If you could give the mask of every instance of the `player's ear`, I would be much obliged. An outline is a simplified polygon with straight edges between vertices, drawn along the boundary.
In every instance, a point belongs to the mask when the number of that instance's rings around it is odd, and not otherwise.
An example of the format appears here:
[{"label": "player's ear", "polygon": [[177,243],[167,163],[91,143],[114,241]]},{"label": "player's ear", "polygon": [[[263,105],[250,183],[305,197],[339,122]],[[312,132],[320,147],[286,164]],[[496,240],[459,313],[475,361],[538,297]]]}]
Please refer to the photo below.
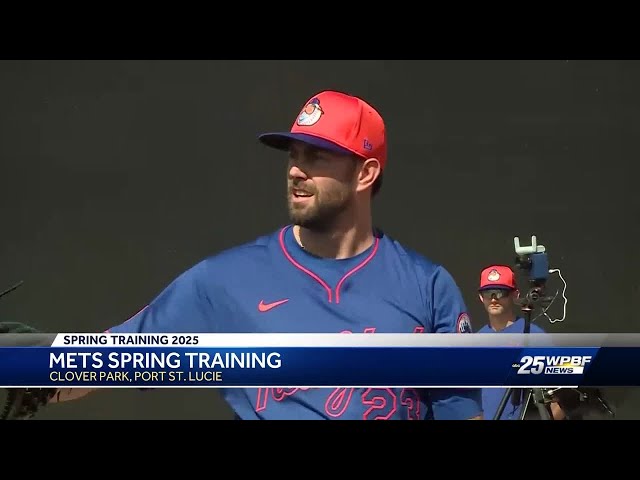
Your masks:
[{"label": "player's ear", "polygon": [[362,164],[360,168],[357,180],[357,191],[360,192],[373,187],[374,183],[381,173],[380,162],[374,158],[370,158],[363,161],[361,159]]},{"label": "player's ear", "polygon": [[481,303],[483,303],[483,298],[481,294],[479,293],[478,292],[478,297]]}]

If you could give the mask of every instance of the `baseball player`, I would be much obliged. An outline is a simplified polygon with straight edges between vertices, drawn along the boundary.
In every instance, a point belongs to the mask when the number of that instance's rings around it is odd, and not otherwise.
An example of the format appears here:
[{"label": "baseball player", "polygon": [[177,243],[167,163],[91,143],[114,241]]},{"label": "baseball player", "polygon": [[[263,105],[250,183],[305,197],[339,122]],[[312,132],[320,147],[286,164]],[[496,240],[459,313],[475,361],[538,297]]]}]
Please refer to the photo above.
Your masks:
[{"label": "baseball player", "polygon": [[[517,315],[516,310],[519,293],[514,272],[510,267],[502,265],[492,265],[482,270],[480,277],[479,298],[483,304],[488,315],[488,322],[479,329],[478,333],[524,333],[525,319]],[[485,388],[482,394],[484,418],[490,420],[494,418],[506,390],[497,388]],[[499,420],[519,420],[523,406],[522,400],[517,397],[508,401]],[[564,419],[564,413],[556,402],[551,404],[551,409],[555,420]],[[530,333],[546,333],[544,329],[534,323],[530,323]]]},{"label": "baseball player", "polygon": [[[279,333],[469,333],[473,330],[462,295],[448,270],[404,246],[372,225],[372,200],[380,188],[387,163],[387,144],[384,121],[374,108],[360,98],[334,91],[323,91],[305,101],[289,132],[263,134],[258,139],[265,145],[288,153],[286,194],[291,223],[250,242],[212,255],[183,272],[136,315],[108,331],[116,333]],[[310,419],[377,420],[482,419],[481,391],[473,389],[436,389],[421,391],[410,388],[338,388],[332,389],[232,388],[221,391],[238,419]],[[53,402],[84,396],[89,390],[60,391]]]}]

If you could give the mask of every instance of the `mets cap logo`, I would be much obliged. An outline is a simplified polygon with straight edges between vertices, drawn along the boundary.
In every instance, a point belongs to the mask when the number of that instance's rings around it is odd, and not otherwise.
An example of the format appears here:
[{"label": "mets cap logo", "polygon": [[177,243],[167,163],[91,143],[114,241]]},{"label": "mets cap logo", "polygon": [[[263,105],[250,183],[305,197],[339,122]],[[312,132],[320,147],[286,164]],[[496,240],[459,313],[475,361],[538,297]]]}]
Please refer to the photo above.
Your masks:
[{"label": "mets cap logo", "polygon": [[500,279],[500,275],[498,271],[494,269],[490,271],[487,277],[488,280],[492,282],[494,282]]},{"label": "mets cap logo", "polygon": [[307,103],[299,115],[297,119],[296,123],[301,126],[309,126],[313,125],[318,122],[324,112],[323,111],[320,105],[320,101],[318,98],[314,98]]}]

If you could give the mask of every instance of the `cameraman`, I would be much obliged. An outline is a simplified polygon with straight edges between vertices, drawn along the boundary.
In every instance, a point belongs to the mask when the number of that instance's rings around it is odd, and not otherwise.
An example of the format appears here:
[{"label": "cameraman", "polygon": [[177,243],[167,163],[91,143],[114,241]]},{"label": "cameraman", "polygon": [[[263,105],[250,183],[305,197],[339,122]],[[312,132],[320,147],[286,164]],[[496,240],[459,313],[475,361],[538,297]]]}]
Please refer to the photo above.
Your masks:
[{"label": "cameraman", "polygon": [[[525,319],[516,314],[516,302],[519,297],[519,291],[517,287],[514,272],[510,267],[501,265],[492,265],[482,270],[479,291],[479,299],[483,304],[488,315],[488,322],[477,333],[524,333]],[[484,414],[484,419],[493,419],[506,390],[498,388],[484,388],[482,395]],[[500,418],[503,420],[520,419],[523,398],[518,399],[515,404],[510,397]],[[555,421],[565,419],[565,414],[557,403],[551,403],[551,410]],[[540,326],[530,323],[530,333],[546,333]]]}]

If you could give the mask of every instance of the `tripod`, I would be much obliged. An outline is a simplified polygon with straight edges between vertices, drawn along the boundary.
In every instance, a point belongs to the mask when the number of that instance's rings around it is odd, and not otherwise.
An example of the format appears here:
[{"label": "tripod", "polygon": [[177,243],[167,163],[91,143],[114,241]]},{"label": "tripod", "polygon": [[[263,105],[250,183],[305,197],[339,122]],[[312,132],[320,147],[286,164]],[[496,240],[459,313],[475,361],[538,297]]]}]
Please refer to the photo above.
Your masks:
[{"label": "tripod", "polygon": [[[553,415],[551,409],[551,400],[549,395],[541,388],[516,388],[510,387],[505,392],[502,398],[493,420],[500,420],[509,399],[515,405],[522,405],[519,419],[523,421],[532,399],[535,404],[542,420],[553,420]],[[526,296],[526,300],[521,309],[524,313],[525,324],[523,333],[530,334],[531,316],[536,301],[540,300],[541,287],[536,285]]]}]

